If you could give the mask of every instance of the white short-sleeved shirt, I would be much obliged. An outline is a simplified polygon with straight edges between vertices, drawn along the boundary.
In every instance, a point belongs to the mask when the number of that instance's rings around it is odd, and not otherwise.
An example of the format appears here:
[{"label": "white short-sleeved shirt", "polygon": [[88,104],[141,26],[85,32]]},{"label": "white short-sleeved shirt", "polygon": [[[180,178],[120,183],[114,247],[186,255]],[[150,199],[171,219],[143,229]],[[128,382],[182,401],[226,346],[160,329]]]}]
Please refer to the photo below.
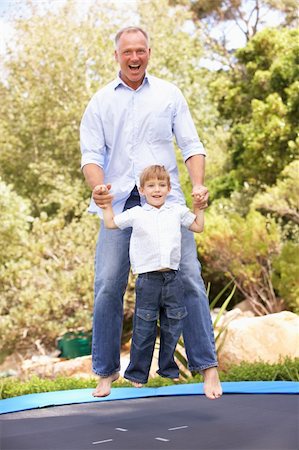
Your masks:
[{"label": "white short-sleeved shirt", "polygon": [[194,222],[196,215],[183,205],[170,203],[171,204],[165,204],[160,208],[156,208],[146,203],[143,207],[137,206],[127,210],[115,216],[114,221],[118,228],[123,229],[129,227],[133,227],[130,243],[130,258],[132,270],[134,274],[143,273],[168,268],[178,270],[181,256],[181,224],[187,228]]}]

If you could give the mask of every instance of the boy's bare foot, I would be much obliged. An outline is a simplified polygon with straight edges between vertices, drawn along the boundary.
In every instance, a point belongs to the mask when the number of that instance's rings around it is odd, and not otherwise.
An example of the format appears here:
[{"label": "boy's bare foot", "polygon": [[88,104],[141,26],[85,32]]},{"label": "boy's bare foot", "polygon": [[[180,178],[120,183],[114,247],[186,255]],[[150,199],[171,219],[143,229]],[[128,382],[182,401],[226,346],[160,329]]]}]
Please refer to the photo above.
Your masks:
[{"label": "boy's bare foot", "polygon": [[175,382],[179,382],[180,380],[180,378],[173,378],[174,383]]},{"label": "boy's bare foot", "polygon": [[210,367],[212,368],[208,368],[203,371],[204,383],[204,392],[207,398],[211,399],[213,400],[221,397],[222,395],[222,389],[219,378],[218,372],[216,367]]},{"label": "boy's bare foot", "polygon": [[131,381],[132,385],[137,388],[139,388],[143,387],[143,384],[138,382]]},{"label": "boy's bare foot", "polygon": [[105,397],[109,395],[111,391],[111,384],[119,378],[119,374],[118,372],[106,377],[100,377],[100,380],[95,390],[92,394],[95,397]]}]

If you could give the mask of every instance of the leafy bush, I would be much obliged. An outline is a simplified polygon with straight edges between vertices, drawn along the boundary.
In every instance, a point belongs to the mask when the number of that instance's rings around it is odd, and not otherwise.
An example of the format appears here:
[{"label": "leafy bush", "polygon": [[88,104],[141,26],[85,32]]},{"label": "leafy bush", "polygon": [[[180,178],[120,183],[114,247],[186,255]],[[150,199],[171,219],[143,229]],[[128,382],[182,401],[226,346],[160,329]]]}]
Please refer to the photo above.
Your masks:
[{"label": "leafy bush", "polygon": [[298,245],[292,242],[286,242],[282,249],[280,255],[275,258],[273,262],[274,273],[272,278],[274,287],[284,299],[289,309],[299,314],[299,270]]},{"label": "leafy bush", "polygon": [[223,210],[213,204],[206,216],[206,228],[204,234],[197,236],[199,253],[203,255],[206,270],[217,273],[224,273],[228,278],[233,280],[239,290],[250,302],[257,314],[263,314],[281,311],[281,301],[275,296],[271,282],[272,269],[271,264],[273,257],[279,254],[281,240],[279,228],[273,219],[265,217],[252,209],[245,218],[235,212]]}]

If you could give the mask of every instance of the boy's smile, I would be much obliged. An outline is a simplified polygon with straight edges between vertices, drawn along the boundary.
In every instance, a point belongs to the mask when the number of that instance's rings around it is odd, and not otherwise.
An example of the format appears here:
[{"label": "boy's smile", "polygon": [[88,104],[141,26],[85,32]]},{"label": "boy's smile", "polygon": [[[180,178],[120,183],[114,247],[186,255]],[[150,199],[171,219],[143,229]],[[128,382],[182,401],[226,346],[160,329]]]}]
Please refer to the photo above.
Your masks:
[{"label": "boy's smile", "polygon": [[169,185],[166,180],[160,180],[156,178],[148,180],[144,183],[144,186],[139,188],[140,194],[145,196],[146,200],[148,204],[154,207],[159,208],[164,204],[167,196],[171,189]]}]

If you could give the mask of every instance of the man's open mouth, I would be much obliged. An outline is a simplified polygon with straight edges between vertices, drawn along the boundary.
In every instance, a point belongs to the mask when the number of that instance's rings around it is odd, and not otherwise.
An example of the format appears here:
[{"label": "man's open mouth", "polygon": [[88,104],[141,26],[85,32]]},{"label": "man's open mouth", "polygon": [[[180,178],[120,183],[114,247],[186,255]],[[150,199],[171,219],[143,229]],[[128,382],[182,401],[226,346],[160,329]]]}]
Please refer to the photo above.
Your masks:
[{"label": "man's open mouth", "polygon": [[139,70],[141,66],[139,65],[129,65],[130,70],[134,71],[138,71]]}]

